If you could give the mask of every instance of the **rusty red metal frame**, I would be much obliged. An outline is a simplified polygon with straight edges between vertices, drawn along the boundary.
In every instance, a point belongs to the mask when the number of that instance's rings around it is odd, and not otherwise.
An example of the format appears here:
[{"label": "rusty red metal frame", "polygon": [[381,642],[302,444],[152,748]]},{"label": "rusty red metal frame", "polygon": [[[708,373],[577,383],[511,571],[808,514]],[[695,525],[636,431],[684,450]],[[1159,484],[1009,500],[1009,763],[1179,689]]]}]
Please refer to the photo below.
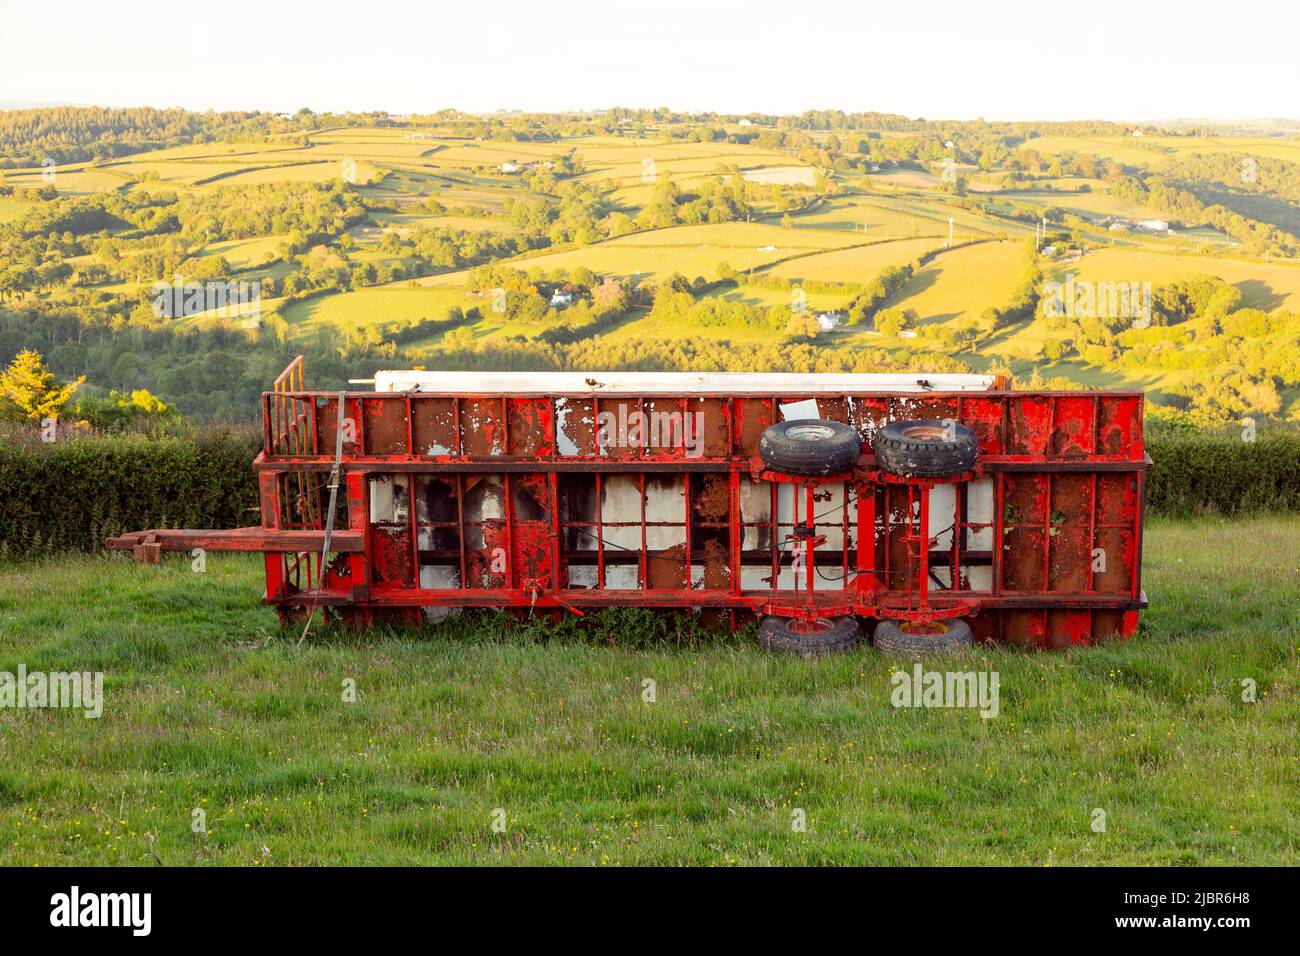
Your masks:
[{"label": "rusty red metal frame", "polygon": [[[162,550],[260,550],[266,555],[267,601],[292,620],[317,605],[356,625],[393,617],[417,620],[422,608],[486,606],[542,611],[613,606],[704,609],[736,621],[750,614],[783,614],[806,620],[849,614],[922,623],[954,616],[968,617],[977,637],[1044,648],[1131,636],[1146,600],[1140,585],[1144,475],[1150,463],[1142,439],[1143,395],[1129,391],[1009,391],[816,395],[820,416],[856,427],[865,449],[854,472],[815,479],[773,473],[756,457],[759,435],[780,416],[779,407],[809,395],[591,394],[330,393],[306,391],[299,357],[263,396],[264,447],[256,459],[263,526],[229,531],[148,531],[109,540],[109,546],[155,561]],[[952,419],[974,428],[980,440],[980,462],[972,472],[947,479],[904,479],[878,471],[869,443],[883,423],[912,418]],[[600,441],[599,413],[703,412],[702,454],[693,458],[679,445],[612,447]],[[341,469],[347,496],[323,561],[325,492],[340,417],[348,423]],[[932,493],[941,484],[953,487],[953,527],[933,535],[929,526]],[[970,520],[971,499],[979,493],[991,502],[989,521]],[[681,494],[681,513],[669,517],[648,505]],[[782,586],[791,561],[790,541],[802,552],[801,573]],[[621,515],[609,502],[629,494],[640,503]],[[753,503],[765,487],[768,507],[755,513]],[[782,517],[787,487],[792,517]],[[1096,548],[1108,559],[1095,571]]]}]

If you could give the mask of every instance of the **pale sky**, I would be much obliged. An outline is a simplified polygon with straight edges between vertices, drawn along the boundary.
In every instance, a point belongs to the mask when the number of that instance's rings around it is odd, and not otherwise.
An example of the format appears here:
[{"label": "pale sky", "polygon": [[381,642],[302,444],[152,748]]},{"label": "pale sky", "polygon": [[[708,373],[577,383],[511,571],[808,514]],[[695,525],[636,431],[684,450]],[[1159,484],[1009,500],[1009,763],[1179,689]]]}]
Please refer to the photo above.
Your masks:
[{"label": "pale sky", "polygon": [[211,0],[190,6],[173,0],[66,0],[60,3],[0,1],[0,100],[222,109],[429,112],[450,106],[478,113],[503,108],[542,111],[620,106],[789,114],[812,108],[875,110],[928,118],[1047,119],[1300,118],[1300,2],[1051,2],[926,0],[786,2],[763,0],[608,0],[488,0],[282,3],[277,0]]}]

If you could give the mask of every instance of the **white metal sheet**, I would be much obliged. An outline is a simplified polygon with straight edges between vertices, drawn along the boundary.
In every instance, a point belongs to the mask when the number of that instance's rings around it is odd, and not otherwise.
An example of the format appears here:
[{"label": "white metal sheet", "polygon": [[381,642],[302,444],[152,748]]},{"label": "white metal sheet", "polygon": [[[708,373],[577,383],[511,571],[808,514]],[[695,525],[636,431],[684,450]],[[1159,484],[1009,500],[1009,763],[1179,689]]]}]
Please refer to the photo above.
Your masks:
[{"label": "white metal sheet", "polygon": [[444,394],[490,395],[539,395],[662,394],[783,396],[882,392],[921,393],[929,391],[985,391],[994,387],[994,377],[985,375],[938,373],[863,373],[851,374],[640,372],[513,372],[390,370],[375,373],[376,392],[420,391]]}]

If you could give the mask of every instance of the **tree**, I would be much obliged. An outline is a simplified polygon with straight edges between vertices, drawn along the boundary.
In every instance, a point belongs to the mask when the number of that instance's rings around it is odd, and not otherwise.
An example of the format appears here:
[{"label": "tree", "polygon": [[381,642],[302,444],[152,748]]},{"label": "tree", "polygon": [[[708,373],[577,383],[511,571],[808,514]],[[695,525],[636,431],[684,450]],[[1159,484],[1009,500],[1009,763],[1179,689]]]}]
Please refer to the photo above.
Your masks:
[{"label": "tree", "polygon": [[785,334],[787,338],[812,340],[816,338],[820,330],[817,320],[811,313],[800,312],[792,315],[787,323]]},{"label": "tree", "polygon": [[603,311],[624,313],[628,306],[628,295],[619,281],[611,277],[607,277],[602,283],[593,289],[593,299],[597,307]]},{"label": "tree", "polygon": [[443,336],[443,346],[446,351],[468,351],[474,348],[476,341],[476,337],[470,329],[461,326],[448,332]]},{"label": "tree", "polygon": [[99,398],[88,397],[79,400],[75,408],[75,416],[98,430],[107,431],[119,430],[144,424],[155,426],[179,421],[180,417],[176,408],[143,389],[133,391],[129,395],[110,390],[107,396]]},{"label": "tree", "polygon": [[912,310],[905,310],[898,308],[886,308],[877,313],[874,319],[874,328],[883,335],[892,336],[897,336],[903,329],[916,320],[916,313]]},{"label": "tree", "polygon": [[8,368],[0,375],[0,399],[12,405],[21,418],[34,421],[57,417],[59,412],[85,380],[85,375],[68,384],[59,383],[53,374],[45,368],[41,355],[33,350],[25,349],[20,351]]}]

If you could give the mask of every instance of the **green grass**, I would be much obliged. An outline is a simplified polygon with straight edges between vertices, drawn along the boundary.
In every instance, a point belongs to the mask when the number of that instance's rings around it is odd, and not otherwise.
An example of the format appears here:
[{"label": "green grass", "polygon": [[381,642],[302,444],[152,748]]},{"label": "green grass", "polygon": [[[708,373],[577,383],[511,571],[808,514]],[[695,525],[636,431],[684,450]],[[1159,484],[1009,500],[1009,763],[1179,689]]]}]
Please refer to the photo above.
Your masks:
[{"label": "green grass", "polygon": [[[602,276],[650,278],[679,273],[689,278],[716,278],[723,263],[739,271],[775,263],[789,257],[853,243],[853,237],[844,233],[795,228],[785,228],[759,223],[726,223],[722,224],[679,226],[628,235],[561,252],[526,255],[497,262],[527,271],[561,269],[570,271],[585,267]],[[468,269],[421,278],[417,283],[428,286],[463,285]]]},{"label": "green grass", "polygon": [[1090,251],[1079,262],[1057,266],[1051,271],[1059,281],[1064,281],[1066,274],[1073,273],[1078,280],[1103,281],[1150,282],[1153,291],[1175,281],[1206,275],[1216,276],[1237,286],[1243,294],[1242,305],[1267,311],[1294,310],[1300,306],[1300,267],[1287,261],[1261,262],[1197,255],[1177,255],[1138,249],[1107,248]]},{"label": "green grass", "polygon": [[1024,249],[1015,242],[988,242],[956,248],[942,253],[921,268],[889,304],[900,308],[916,310],[921,319],[941,322],[960,317],[977,317],[987,308],[1004,306],[1010,299],[1023,270]]},{"label": "green grass", "polygon": [[[743,284],[736,287],[724,287],[707,295],[731,301],[742,301],[750,305],[764,308],[779,305],[791,306],[795,302],[794,290],[770,288],[748,284]],[[855,296],[852,292],[838,291],[805,292],[805,306],[812,311],[842,310],[846,308]]]},{"label": "green grass", "polygon": [[407,280],[386,286],[366,288],[317,296],[296,302],[280,310],[297,336],[312,336],[321,324],[331,325],[339,329],[368,328],[391,322],[411,326],[425,319],[445,320],[453,307],[469,308],[482,307],[483,300],[467,296],[463,288],[433,288],[414,286]]},{"label": "green grass", "polygon": [[[65,711],[0,711],[0,864],[638,863],[1079,864],[1296,864],[1300,788],[1296,733],[1300,589],[1300,516],[1237,522],[1155,523],[1147,535],[1145,585],[1153,604],[1131,642],[1051,655],[979,648],[951,666],[1000,673],[1001,715],[986,721],[970,710],[893,710],[888,677],[899,663],[867,649],[823,660],[793,660],[762,653],[746,635],[678,645],[675,628],[635,615],[510,627],[492,616],[415,633],[320,633],[299,650],[258,601],[261,572],[256,558],[212,555],[202,576],[177,557],[156,568],[102,557],[72,557],[0,572],[0,669],[97,669],[106,672],[106,705],[100,721]],[[1257,681],[1258,703],[1241,701],[1241,679]],[[192,811],[205,809],[208,833],[191,832]],[[656,681],[657,703],[641,702],[643,679]],[[357,703],[341,701],[343,680],[356,680]],[[790,827],[794,808],[807,812],[807,833]],[[1090,828],[1095,808],[1106,810],[1106,832]],[[506,833],[491,830],[495,808],[506,813]]]},{"label": "green grass", "polygon": [[21,217],[33,208],[33,204],[28,202],[7,197],[0,197],[0,224],[7,223]]},{"label": "green grass", "polygon": [[766,274],[782,278],[818,281],[849,281],[867,284],[886,266],[902,266],[941,246],[945,240],[932,236],[925,238],[890,241],[876,241],[871,244],[813,255],[781,262],[765,270]]}]

